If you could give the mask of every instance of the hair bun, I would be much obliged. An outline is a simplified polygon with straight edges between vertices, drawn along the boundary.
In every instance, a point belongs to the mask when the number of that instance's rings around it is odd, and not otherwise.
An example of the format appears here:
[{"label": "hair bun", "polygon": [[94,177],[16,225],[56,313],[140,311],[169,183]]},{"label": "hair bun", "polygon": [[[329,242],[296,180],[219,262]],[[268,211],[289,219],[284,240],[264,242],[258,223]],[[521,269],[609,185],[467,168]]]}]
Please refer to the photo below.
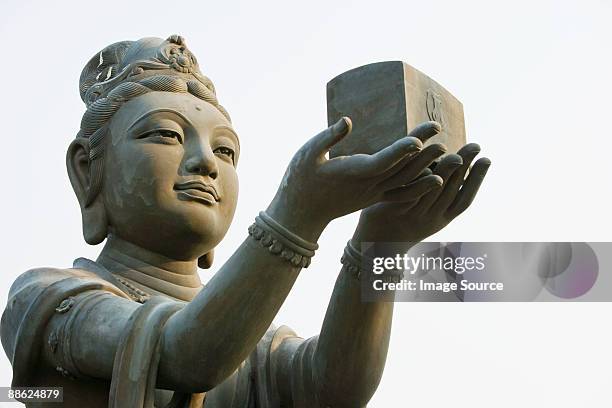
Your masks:
[{"label": "hair bun", "polygon": [[86,94],[90,87],[99,82],[110,79],[119,72],[119,67],[122,63],[128,50],[135,41],[120,41],[106,47],[90,59],[83,69],[79,81],[79,90],[81,98],[87,105],[91,102],[86,100]]}]

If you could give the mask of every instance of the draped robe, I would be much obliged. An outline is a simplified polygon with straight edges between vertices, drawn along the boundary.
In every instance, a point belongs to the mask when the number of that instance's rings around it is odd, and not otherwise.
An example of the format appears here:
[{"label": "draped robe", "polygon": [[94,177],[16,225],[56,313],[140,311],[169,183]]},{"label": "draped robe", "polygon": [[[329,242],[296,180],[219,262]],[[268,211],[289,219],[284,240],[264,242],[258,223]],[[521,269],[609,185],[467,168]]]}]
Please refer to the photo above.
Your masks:
[{"label": "draped robe", "polygon": [[[188,303],[159,295],[139,299],[132,286],[94,261],[78,258],[71,269],[40,268],[23,273],[11,287],[6,308],[2,316],[0,332],[3,347],[13,367],[12,387],[50,386],[63,387],[65,407],[162,408],[265,408],[280,407],[280,392],[290,393],[293,407],[319,407],[308,375],[317,337],[306,340],[299,337],[288,327],[270,327],[246,360],[223,382],[207,392],[192,394],[156,388],[157,371],[160,355],[160,340],[165,321]],[[81,373],[73,358],[70,346],[79,337],[78,326],[81,319],[103,319],[90,313],[93,305],[100,304],[114,295],[136,304],[121,334],[115,355],[111,379],[97,378]],[[277,381],[280,365],[291,367],[290,390],[279,391]],[[43,347],[49,347],[57,362],[55,368],[42,358]],[[56,403],[39,403],[27,402],[26,407],[58,407]],[[56,316],[60,322],[54,330],[48,330],[49,321]],[[100,335],[104,335],[105,322],[100,320]]]}]

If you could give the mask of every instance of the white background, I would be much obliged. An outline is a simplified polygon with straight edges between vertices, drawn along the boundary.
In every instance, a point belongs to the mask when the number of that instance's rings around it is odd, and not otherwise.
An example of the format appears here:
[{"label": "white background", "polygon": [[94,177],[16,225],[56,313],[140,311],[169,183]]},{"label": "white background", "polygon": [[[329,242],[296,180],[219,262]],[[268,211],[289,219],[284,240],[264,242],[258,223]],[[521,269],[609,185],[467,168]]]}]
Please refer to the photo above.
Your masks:
[{"label": "white background", "polygon": [[[9,286],[20,273],[37,266],[68,267],[76,256],[95,258],[100,247],[89,247],[82,241],[79,209],[65,172],[64,151],[76,134],[84,108],[78,94],[78,77],[83,66],[96,52],[112,42],[149,36],[184,35],[204,71],[215,83],[221,103],[229,110],[242,141],[240,168],[241,194],[234,224],[216,253],[215,270],[243,239],[253,218],[271,199],[289,158],[305,140],[326,127],[325,83],[333,77],[353,67],[382,60],[404,60],[437,80],[464,103],[468,140],[480,143],[493,164],[475,204],[431,241],[610,241],[610,119],[612,7],[608,1],[410,1],[194,2],[180,1],[14,2],[1,1],[0,30],[4,58],[0,64],[2,214],[0,303],[5,304]],[[392,339],[385,374],[370,407],[609,407],[611,353],[610,304],[456,304],[397,304]],[[305,337],[317,334],[338,271],[340,253],[356,222],[354,214],[332,223],[320,240],[321,248],[311,268],[303,272],[275,321],[289,325]],[[10,385],[11,367],[3,353],[0,359],[0,385]],[[212,272],[204,271],[201,277],[206,281]]]}]

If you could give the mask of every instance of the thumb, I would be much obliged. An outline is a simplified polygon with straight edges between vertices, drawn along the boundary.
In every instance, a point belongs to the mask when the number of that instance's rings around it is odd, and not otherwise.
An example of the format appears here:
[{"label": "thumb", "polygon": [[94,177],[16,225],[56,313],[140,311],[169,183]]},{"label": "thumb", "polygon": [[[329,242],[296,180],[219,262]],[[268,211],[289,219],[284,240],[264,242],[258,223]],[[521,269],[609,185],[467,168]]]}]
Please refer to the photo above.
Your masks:
[{"label": "thumb", "polygon": [[352,123],[349,117],[341,117],[337,122],[320,133],[310,140],[310,150],[317,156],[322,156],[326,153],[336,144],[350,133],[352,129]]}]

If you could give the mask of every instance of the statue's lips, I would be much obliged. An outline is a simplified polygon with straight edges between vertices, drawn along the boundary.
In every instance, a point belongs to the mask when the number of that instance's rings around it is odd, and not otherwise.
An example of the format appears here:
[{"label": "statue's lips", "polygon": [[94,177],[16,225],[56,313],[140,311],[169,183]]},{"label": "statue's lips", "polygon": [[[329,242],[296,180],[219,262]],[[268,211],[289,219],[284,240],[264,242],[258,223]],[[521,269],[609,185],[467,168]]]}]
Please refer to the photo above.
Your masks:
[{"label": "statue's lips", "polygon": [[194,182],[189,182],[175,185],[174,190],[178,192],[179,197],[190,199],[197,201],[203,202],[207,204],[213,204],[220,200],[219,196],[214,187],[197,181],[192,181]]}]

